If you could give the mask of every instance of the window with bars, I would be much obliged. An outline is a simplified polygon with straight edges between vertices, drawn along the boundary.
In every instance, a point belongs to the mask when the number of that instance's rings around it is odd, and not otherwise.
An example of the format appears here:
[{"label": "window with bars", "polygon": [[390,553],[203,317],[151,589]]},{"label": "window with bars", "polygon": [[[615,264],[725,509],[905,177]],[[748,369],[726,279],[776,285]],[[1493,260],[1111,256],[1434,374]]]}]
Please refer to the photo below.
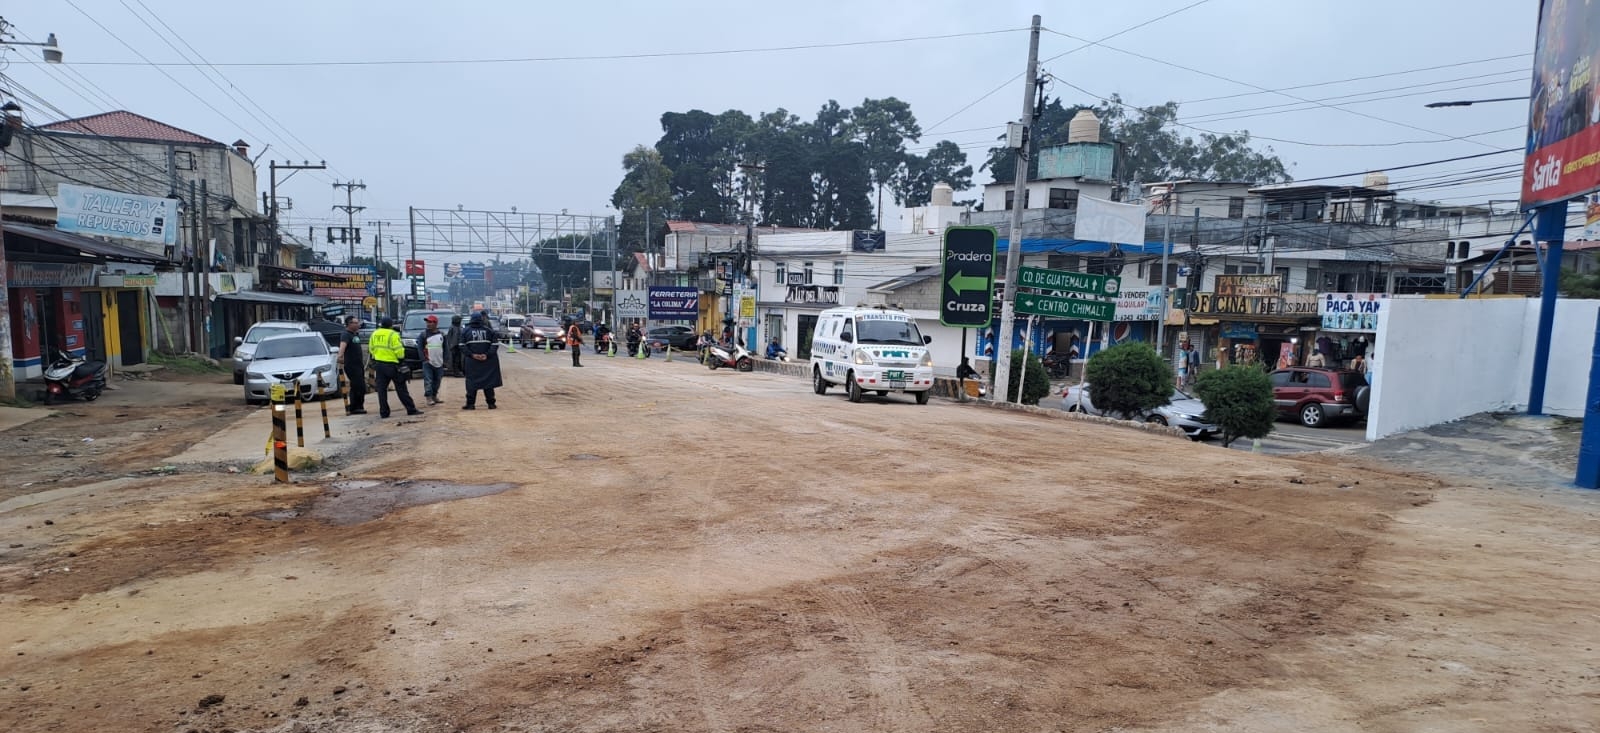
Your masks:
[{"label": "window with bars", "polygon": [[841,261],[837,261],[833,263],[833,285],[844,285],[844,263]]},{"label": "window with bars", "polygon": [[803,263],[803,283],[807,285],[814,284],[814,263],[809,261]]},{"label": "window with bars", "polygon": [[775,283],[779,285],[787,285],[787,268],[786,263],[779,262],[775,264]]}]

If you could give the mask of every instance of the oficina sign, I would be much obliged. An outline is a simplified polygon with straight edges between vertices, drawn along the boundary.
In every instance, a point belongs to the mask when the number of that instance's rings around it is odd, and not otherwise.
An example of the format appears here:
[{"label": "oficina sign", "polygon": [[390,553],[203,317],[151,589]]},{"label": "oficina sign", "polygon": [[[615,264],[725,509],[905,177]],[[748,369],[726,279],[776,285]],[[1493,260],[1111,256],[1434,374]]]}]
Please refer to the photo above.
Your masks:
[{"label": "oficina sign", "polygon": [[1319,313],[1321,317],[1321,329],[1325,331],[1350,331],[1375,332],[1383,316],[1388,295],[1380,293],[1324,293],[1319,300]]},{"label": "oficina sign", "polygon": [[178,200],[123,193],[70,184],[60,184],[57,197],[58,206],[56,229],[81,234],[119,238],[171,245],[177,242]]}]

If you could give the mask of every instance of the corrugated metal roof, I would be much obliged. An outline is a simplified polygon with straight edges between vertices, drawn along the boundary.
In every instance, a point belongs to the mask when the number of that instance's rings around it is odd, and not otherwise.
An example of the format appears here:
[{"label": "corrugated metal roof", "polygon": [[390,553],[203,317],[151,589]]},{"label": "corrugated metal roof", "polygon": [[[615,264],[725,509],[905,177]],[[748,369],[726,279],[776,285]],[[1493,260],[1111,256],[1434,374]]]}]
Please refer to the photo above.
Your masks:
[{"label": "corrugated metal roof", "polygon": [[54,229],[13,222],[5,222],[2,229],[14,236],[27,237],[59,246],[70,248],[91,256],[113,262],[160,265],[169,263],[165,258],[140,250]]},{"label": "corrugated metal roof", "polygon": [[163,142],[222,146],[221,142],[124,110],[120,110],[60,121],[42,125],[39,129],[55,132],[75,133]]}]

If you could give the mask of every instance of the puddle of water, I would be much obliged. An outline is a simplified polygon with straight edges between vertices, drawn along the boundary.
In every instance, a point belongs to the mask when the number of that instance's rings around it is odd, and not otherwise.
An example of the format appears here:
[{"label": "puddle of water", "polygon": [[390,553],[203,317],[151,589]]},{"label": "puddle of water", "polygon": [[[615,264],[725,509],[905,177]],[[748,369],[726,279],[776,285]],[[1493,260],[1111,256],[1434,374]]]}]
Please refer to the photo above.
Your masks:
[{"label": "puddle of water", "polygon": [[411,481],[389,482],[370,480],[350,480],[334,482],[321,494],[310,500],[309,504],[294,508],[269,510],[252,515],[270,521],[283,521],[304,517],[342,526],[362,523],[376,519],[396,510],[448,501],[493,495],[514,488],[514,484],[504,483],[481,485],[458,484],[444,481]]}]

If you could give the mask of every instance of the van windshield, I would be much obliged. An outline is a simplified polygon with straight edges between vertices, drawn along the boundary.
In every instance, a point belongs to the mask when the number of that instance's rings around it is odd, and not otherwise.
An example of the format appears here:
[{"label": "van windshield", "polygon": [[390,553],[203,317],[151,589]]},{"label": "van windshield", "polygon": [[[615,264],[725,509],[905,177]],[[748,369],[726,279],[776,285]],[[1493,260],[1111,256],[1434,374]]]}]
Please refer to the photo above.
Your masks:
[{"label": "van windshield", "polygon": [[857,326],[856,343],[871,343],[917,345],[923,345],[922,337],[915,324],[909,321],[882,319],[858,319]]}]

